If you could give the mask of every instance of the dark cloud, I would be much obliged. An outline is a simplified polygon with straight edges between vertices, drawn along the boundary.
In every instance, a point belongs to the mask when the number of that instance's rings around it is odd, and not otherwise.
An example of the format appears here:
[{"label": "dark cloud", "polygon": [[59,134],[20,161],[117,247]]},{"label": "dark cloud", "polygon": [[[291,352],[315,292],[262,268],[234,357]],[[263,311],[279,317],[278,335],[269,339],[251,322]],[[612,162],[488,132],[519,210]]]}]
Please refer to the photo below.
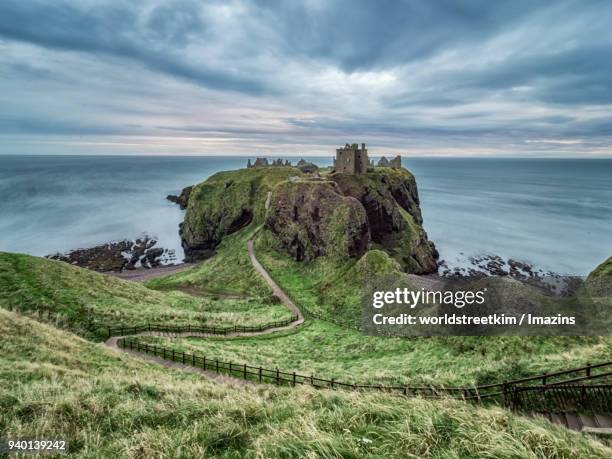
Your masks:
[{"label": "dark cloud", "polygon": [[520,19],[546,6],[548,2],[537,2],[525,0],[474,1],[460,2],[453,0],[432,1],[412,0],[399,1],[395,0],[345,0],[320,2],[320,7],[312,8],[305,4],[280,0],[265,0],[257,3],[262,7],[256,13],[261,21],[273,22],[284,39],[284,51],[288,54],[302,55],[312,59],[323,59],[349,72],[384,66],[394,66],[426,58],[449,47],[482,40],[498,32],[512,28]]},{"label": "dark cloud", "polygon": [[238,144],[246,150],[255,139],[258,147],[268,144],[328,145],[356,138],[376,139],[380,144],[417,145],[467,149],[480,143],[501,151],[526,145],[539,151],[557,141],[576,152],[587,143],[595,150],[609,149],[612,142],[612,31],[612,9],[607,1],[457,0],[331,0],[285,1],[107,0],[0,0],[0,102],[4,112],[0,117],[0,135],[81,136],[123,136],[180,139],[193,143],[193,150]]},{"label": "dark cloud", "polygon": [[155,8],[143,18],[139,15],[139,3],[132,2],[104,4],[86,9],[73,2],[36,0],[25,2],[18,0],[3,0],[0,4],[0,36],[11,40],[22,41],[48,48],[106,55],[135,61],[157,71],[182,78],[213,88],[256,93],[264,92],[265,85],[238,71],[211,68],[201,61],[197,66],[179,54],[191,36],[206,36],[206,25],[199,19],[200,9],[197,2],[187,0],[170,2]]}]

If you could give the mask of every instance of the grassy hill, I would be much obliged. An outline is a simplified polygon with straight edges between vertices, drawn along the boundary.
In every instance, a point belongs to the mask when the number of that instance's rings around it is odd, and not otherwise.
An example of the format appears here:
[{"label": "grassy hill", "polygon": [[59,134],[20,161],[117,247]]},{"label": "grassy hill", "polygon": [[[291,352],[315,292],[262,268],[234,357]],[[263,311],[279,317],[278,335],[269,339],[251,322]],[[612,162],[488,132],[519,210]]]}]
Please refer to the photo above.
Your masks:
[{"label": "grassy hill", "polygon": [[141,458],[159,457],[282,458],[324,457],[328,458],[463,457],[603,458],[612,456],[612,450],[582,434],[574,433],[546,422],[519,418],[504,410],[479,408],[457,401],[428,401],[420,399],[405,399],[384,394],[366,394],[320,391],[307,388],[278,388],[270,386],[236,387],[210,382],[199,376],[170,370],[141,361],[0,308],[0,332],[3,338],[0,356],[0,431],[1,437],[39,437],[68,439],[73,457],[118,457]]},{"label": "grassy hill", "polygon": [[397,338],[365,336],[354,330],[343,328],[328,322],[316,320],[307,326],[287,333],[261,337],[224,340],[206,340],[197,338],[167,339],[152,337],[140,338],[145,342],[153,343],[178,350],[236,363],[272,368],[346,382],[399,385],[471,386],[490,383],[581,366],[588,362],[607,361],[612,353],[612,340],[605,337],[473,337]]},{"label": "grassy hill", "polygon": [[243,295],[256,296],[264,298],[269,297],[271,290],[252,266],[246,248],[247,240],[252,237],[258,227],[253,223],[247,227],[225,238],[220,244],[214,257],[210,258],[187,270],[165,277],[149,281],[145,284],[151,288],[159,290],[171,290],[187,286],[193,289],[216,294],[230,293]]},{"label": "grassy hill", "polygon": [[62,262],[20,254],[0,253],[0,306],[34,316],[89,337],[101,336],[99,327],[103,325],[134,325],[147,323],[202,324],[213,326],[240,324],[246,323],[256,325],[292,316],[282,305],[270,303],[256,295],[243,298],[225,298],[217,296],[195,296],[176,291],[161,292],[150,289],[141,284],[123,280],[66,264]]},{"label": "grassy hill", "polygon": [[[163,345],[231,361],[316,375],[341,380],[382,383],[389,382],[457,385],[490,383],[607,360],[612,353],[612,337],[440,337],[407,339],[365,336],[358,332],[361,319],[361,300],[363,285],[370,276],[392,275],[409,284],[396,262],[383,251],[372,250],[359,260],[339,260],[324,256],[307,263],[297,262],[283,252],[275,250],[274,238],[263,229],[256,237],[255,248],[259,260],[298,306],[340,326],[317,320],[309,326],[281,335],[224,341],[192,339],[174,340]],[[227,238],[215,257],[188,271],[148,283],[157,288],[172,285],[177,286],[186,281],[191,285],[215,285],[220,282],[238,291],[245,291],[238,279],[257,279],[257,273],[252,274],[244,246],[254,230],[244,229]],[[146,338],[152,342],[160,342],[155,338]]]},{"label": "grassy hill", "polygon": [[608,278],[612,277],[612,256],[598,266],[590,273],[589,278],[609,277]]}]

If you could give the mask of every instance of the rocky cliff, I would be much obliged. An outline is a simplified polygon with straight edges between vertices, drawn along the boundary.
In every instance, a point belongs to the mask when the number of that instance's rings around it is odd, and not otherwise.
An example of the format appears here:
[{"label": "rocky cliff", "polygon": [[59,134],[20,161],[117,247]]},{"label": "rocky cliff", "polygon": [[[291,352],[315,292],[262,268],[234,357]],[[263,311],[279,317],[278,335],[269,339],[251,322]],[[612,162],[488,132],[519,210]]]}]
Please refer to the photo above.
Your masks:
[{"label": "rocky cliff", "polygon": [[427,235],[422,226],[423,221],[419,205],[418,192],[415,177],[404,168],[392,168],[379,167],[370,169],[368,173],[359,175],[341,174],[331,174],[330,179],[337,183],[340,192],[346,196],[352,196],[359,200],[367,214],[373,248],[380,248],[397,260],[405,271],[413,273],[429,273],[437,271],[438,254],[433,243],[427,240]]},{"label": "rocky cliff", "polygon": [[286,180],[291,176],[301,176],[302,172],[294,167],[276,167],[274,168],[252,168],[216,173],[204,182],[194,186],[190,192],[184,221],[180,229],[181,238],[187,261],[196,261],[212,256],[214,250],[224,237],[248,225],[254,220],[263,221],[264,207],[268,192],[277,184]]},{"label": "rocky cliff", "polygon": [[[189,197],[185,219],[181,229],[183,245],[189,260],[198,260],[211,255],[224,236],[239,230],[254,221],[262,223],[278,242],[278,248],[285,251],[298,261],[306,261],[323,256],[332,256],[336,258],[359,258],[370,249],[379,249],[386,252],[399,263],[403,270],[412,273],[429,273],[437,271],[437,251],[423,229],[416,181],[410,172],[402,168],[374,168],[365,174],[357,175],[323,172],[320,178],[291,167],[254,168],[218,173],[193,188]],[[264,204],[268,201],[270,206],[266,212]]]},{"label": "rocky cliff", "polygon": [[265,225],[277,238],[281,244],[297,261],[310,260],[320,256],[359,257],[367,251],[370,240],[370,234],[366,212],[358,200],[353,197],[339,194],[335,182],[305,181],[279,183],[273,192]]}]

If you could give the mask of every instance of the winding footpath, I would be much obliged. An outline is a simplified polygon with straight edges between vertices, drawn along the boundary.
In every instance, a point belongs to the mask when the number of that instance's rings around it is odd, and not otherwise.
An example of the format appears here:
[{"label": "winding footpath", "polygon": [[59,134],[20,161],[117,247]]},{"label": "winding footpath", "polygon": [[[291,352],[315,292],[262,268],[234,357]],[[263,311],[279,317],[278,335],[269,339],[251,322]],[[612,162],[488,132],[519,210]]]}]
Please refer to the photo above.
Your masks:
[{"label": "winding footpath", "polygon": [[[249,337],[269,334],[291,329],[296,327],[304,322],[304,317],[301,311],[273,279],[257,259],[254,251],[252,238],[247,243],[247,249],[250,260],[254,268],[263,278],[273,292],[297,319],[287,325],[270,328],[257,332],[228,332],[224,337]],[[196,368],[148,354],[130,350],[118,346],[118,341],[127,336],[113,336],[105,341],[105,345],[119,352],[123,352],[153,363],[159,364],[167,368],[172,368],[187,372],[200,374],[212,380],[240,386],[254,385],[254,382],[209,371]],[[204,333],[189,332],[179,333],[143,332],[132,336],[190,337],[215,338],[219,339],[219,335]]]}]

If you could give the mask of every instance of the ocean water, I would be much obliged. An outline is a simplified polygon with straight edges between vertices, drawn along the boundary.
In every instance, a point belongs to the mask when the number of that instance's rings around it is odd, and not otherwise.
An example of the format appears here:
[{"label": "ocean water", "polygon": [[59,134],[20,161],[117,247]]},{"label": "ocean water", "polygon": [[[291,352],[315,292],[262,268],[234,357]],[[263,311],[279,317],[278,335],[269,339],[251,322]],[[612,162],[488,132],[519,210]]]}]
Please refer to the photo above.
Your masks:
[{"label": "ocean water", "polygon": [[[585,275],[597,264],[612,254],[612,160],[403,158],[404,165],[414,173],[418,183],[425,229],[449,265],[462,266],[470,255],[494,254],[529,262],[540,268],[564,274]],[[183,211],[165,199],[166,194],[177,194],[183,187],[200,182],[217,171],[244,167],[247,157],[130,157],[90,156],[15,156],[0,156],[0,250],[40,255],[92,246],[113,240],[134,239],[145,234],[157,238],[161,247],[175,250],[179,259],[183,256],[177,226],[183,220]],[[320,165],[331,165],[330,158],[309,158]]]}]

